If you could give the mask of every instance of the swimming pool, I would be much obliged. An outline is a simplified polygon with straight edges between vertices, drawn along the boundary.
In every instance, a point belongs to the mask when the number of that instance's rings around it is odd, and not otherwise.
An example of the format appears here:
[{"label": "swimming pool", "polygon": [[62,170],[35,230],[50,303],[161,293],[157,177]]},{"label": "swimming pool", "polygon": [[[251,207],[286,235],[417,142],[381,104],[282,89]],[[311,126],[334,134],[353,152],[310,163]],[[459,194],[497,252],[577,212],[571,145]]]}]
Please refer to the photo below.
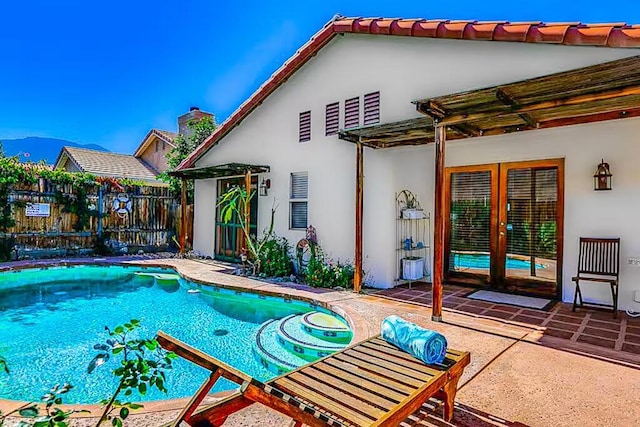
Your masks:
[{"label": "swimming pool", "polygon": [[[450,258],[451,268],[454,270],[479,269],[490,270],[490,255],[486,254],[451,253]],[[531,264],[529,260],[525,260],[511,256],[507,256],[506,263],[506,269],[515,269],[530,270]],[[535,264],[536,269],[544,269],[548,267],[540,263]]]},{"label": "swimming pool", "polygon": [[[263,322],[319,309],[313,305],[300,301],[265,296],[192,283],[181,278],[161,284],[150,276],[138,273],[176,273],[172,270],[114,266],[74,266],[0,273],[0,353],[6,358],[11,370],[11,375],[0,375],[0,398],[20,400],[38,400],[43,393],[56,383],[70,382],[75,388],[65,396],[65,403],[93,403],[110,396],[117,383],[111,372],[116,366],[114,360],[87,374],[87,365],[96,354],[93,345],[106,339],[105,326],[114,327],[135,318],[141,320],[140,337],[153,337],[158,330],[162,330],[193,346],[206,352],[261,380],[271,379],[275,374],[266,369],[252,354],[251,344]],[[144,401],[192,396],[209,372],[179,358],[167,375],[168,395],[153,389],[141,398],[134,396],[134,400]],[[235,387],[231,383],[219,381],[214,392]]]}]

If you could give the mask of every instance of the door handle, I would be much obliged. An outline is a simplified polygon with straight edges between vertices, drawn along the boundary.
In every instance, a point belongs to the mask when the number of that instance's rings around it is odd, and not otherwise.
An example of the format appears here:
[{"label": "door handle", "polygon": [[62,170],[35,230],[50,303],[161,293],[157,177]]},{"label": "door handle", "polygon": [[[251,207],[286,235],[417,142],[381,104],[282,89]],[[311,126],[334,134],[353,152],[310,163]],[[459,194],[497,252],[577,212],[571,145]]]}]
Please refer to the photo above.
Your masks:
[{"label": "door handle", "polygon": [[499,234],[501,235],[499,236],[503,236],[506,234],[502,231],[501,230]]}]

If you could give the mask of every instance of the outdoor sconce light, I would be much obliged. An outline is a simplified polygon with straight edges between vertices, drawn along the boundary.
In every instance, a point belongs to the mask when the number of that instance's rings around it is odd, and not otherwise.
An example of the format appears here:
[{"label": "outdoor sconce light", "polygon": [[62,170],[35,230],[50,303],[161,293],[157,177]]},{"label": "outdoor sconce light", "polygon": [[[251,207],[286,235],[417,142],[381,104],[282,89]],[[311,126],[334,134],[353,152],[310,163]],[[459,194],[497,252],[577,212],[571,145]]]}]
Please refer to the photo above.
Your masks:
[{"label": "outdoor sconce light", "polygon": [[598,191],[601,190],[612,190],[611,181],[612,175],[610,171],[609,164],[602,159],[601,163],[598,166],[596,172],[594,176],[594,190]]},{"label": "outdoor sconce light", "polygon": [[270,179],[266,179],[266,180],[263,178],[259,185],[258,189],[259,191],[259,196],[267,196],[268,194],[268,190],[270,187]]}]

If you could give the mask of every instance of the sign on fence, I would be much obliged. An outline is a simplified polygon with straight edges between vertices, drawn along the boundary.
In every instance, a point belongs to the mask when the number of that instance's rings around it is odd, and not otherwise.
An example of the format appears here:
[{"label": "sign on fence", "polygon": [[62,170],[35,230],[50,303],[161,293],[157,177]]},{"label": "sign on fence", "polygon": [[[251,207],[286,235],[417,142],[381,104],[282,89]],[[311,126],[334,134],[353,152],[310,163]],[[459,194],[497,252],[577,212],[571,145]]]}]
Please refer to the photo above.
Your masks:
[{"label": "sign on fence", "polygon": [[27,217],[50,217],[50,203],[27,203],[25,212]]}]

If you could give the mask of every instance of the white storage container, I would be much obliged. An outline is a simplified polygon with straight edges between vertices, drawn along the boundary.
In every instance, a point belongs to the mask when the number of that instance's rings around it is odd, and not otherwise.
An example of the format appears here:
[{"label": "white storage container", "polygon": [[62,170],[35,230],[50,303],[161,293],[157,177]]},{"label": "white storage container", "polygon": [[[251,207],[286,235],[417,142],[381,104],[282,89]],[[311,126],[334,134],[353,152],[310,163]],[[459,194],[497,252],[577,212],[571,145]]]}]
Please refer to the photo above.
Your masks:
[{"label": "white storage container", "polygon": [[408,280],[416,280],[421,279],[424,275],[424,258],[420,257],[407,257],[402,259],[402,271],[403,279]]},{"label": "white storage container", "polygon": [[403,210],[402,211],[402,218],[405,219],[421,219],[426,218],[426,216],[424,210],[420,209],[405,209]]}]

